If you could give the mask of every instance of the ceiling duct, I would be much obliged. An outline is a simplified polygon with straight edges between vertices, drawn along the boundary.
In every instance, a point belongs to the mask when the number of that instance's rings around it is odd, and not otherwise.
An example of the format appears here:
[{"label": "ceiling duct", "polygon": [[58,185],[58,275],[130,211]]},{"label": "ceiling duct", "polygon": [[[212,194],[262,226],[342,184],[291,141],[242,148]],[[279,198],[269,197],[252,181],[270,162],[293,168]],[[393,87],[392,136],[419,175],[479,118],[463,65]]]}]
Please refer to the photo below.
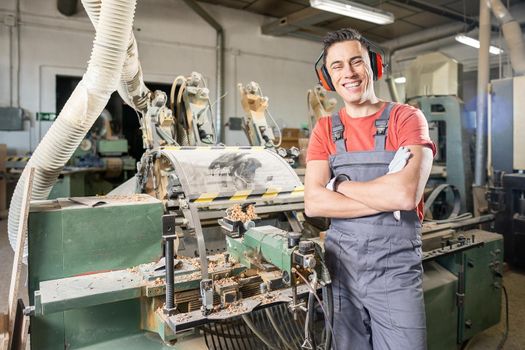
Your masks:
[{"label": "ceiling duct", "polygon": [[78,11],[78,0],[57,0],[57,8],[60,13],[66,16],[71,16],[75,15]]},{"label": "ceiling duct", "polygon": [[520,26],[500,0],[491,0],[490,5],[493,13],[501,25],[502,32],[509,51],[509,55],[512,67],[514,71],[517,75],[525,75],[525,47]]}]

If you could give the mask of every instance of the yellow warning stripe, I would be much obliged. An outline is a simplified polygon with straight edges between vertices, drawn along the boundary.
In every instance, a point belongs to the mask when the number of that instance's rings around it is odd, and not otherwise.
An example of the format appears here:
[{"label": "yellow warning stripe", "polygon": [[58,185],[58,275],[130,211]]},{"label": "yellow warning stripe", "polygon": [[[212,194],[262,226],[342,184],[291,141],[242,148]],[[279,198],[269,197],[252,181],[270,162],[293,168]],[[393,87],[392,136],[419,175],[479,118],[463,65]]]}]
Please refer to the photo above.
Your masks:
[{"label": "yellow warning stripe", "polygon": [[[261,194],[253,195],[265,199],[272,199],[276,197],[282,193],[281,188],[277,187],[271,187]],[[193,201],[196,203],[208,203],[212,202],[217,199],[220,193],[202,193],[198,198]],[[247,199],[253,192],[253,190],[240,190],[242,191],[237,191],[227,200],[232,201],[243,201]],[[294,188],[293,192],[287,192],[292,196],[299,196],[304,194],[304,186],[301,185]]]},{"label": "yellow warning stripe", "polygon": [[197,203],[206,203],[211,202],[220,194],[218,193],[203,193],[194,201]]},{"label": "yellow warning stripe", "polygon": [[281,189],[277,187],[271,187],[266,190],[266,191],[261,197],[266,199],[270,199],[274,198],[279,194]]},{"label": "yellow warning stripe", "polygon": [[292,192],[291,194],[292,196],[297,195],[304,195],[304,186],[302,185],[300,186],[295,187],[295,188]]},{"label": "yellow warning stripe", "polygon": [[6,161],[13,162],[20,162],[24,161],[25,162],[29,161],[30,157],[25,157],[11,156],[6,158]]},{"label": "yellow warning stripe", "polygon": [[248,196],[252,193],[252,190],[245,190],[241,191],[238,191],[228,200],[233,201],[246,200]]},{"label": "yellow warning stripe", "polygon": [[265,149],[264,147],[258,146],[251,146],[247,147],[243,146],[229,146],[222,148],[218,148],[211,146],[165,146],[161,148],[163,149],[161,150],[171,150],[175,151],[184,150],[189,150],[206,151],[210,150],[231,151],[247,150],[254,151],[264,151]]}]

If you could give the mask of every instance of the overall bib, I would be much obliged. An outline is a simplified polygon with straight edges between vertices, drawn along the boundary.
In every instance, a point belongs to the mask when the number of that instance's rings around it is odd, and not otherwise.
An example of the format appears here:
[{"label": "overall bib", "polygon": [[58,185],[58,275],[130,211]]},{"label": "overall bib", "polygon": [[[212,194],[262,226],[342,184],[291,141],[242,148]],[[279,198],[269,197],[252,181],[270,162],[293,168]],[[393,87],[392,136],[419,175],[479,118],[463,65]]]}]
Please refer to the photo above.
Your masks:
[{"label": "overall bib", "polygon": [[[343,350],[391,349],[412,350],[426,349],[426,326],[422,285],[421,240],[421,224],[415,210],[411,211],[401,211],[401,221],[395,220],[392,211],[365,217],[350,219],[332,219],[325,243],[326,258],[333,285],[334,301],[334,327],[335,343],[332,349]],[[330,156],[329,162],[333,176],[344,174],[359,182],[369,181],[384,175],[388,172],[388,166],[396,153],[385,150],[388,122],[393,104],[389,103],[375,123],[377,131],[374,137],[375,147],[374,151],[347,152],[343,133],[344,129],[338,113],[332,115],[332,136],[336,144],[336,154]]]}]

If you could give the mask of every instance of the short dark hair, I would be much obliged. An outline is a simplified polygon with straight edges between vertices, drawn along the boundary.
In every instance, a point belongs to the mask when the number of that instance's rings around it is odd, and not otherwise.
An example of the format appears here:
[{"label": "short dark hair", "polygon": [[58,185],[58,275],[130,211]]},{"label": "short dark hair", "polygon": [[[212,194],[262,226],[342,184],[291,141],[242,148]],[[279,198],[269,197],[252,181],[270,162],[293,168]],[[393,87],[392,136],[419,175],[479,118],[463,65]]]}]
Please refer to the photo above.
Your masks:
[{"label": "short dark hair", "polygon": [[326,63],[327,52],[330,47],[336,43],[341,42],[352,40],[357,40],[368,50],[370,45],[366,39],[362,36],[360,32],[355,29],[351,28],[343,28],[336,31],[330,32],[323,38],[323,63]]}]

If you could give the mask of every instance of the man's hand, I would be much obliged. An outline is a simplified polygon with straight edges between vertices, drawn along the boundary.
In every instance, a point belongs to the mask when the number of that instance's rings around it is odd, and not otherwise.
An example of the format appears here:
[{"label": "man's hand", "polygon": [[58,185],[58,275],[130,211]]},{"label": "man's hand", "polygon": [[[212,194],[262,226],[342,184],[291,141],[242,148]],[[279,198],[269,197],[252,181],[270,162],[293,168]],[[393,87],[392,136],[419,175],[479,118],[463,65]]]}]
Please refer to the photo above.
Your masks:
[{"label": "man's hand", "polygon": [[[406,165],[409,158],[411,154],[409,149],[407,147],[401,146],[397,151],[392,161],[390,162],[389,166],[389,170],[387,174],[390,174],[398,172],[402,170]],[[400,211],[394,211],[393,214],[394,218],[398,221],[400,220]]]}]

